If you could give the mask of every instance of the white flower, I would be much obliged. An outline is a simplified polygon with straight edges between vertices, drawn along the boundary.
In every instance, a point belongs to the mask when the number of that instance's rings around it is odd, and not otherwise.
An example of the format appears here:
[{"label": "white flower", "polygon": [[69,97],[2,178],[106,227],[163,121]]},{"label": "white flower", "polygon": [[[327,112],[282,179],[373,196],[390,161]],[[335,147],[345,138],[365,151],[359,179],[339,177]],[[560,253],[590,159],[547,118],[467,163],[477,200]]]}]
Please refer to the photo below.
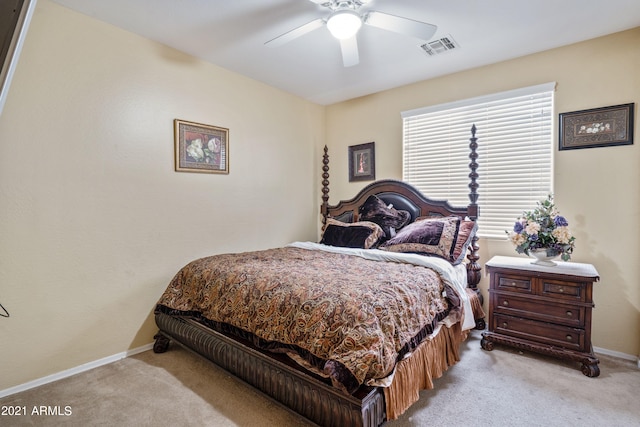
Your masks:
[{"label": "white flower", "polygon": [[513,232],[509,232],[509,238],[514,245],[518,246],[526,242],[526,238],[524,235]]},{"label": "white flower", "polygon": [[187,154],[194,159],[198,161],[202,160],[204,157],[204,152],[202,148],[202,143],[201,139],[198,139],[191,141],[186,150]]},{"label": "white flower", "polygon": [[220,150],[221,142],[219,138],[214,137],[209,140],[207,145],[209,150],[214,153],[218,153]]},{"label": "white flower", "polygon": [[571,237],[571,234],[568,227],[566,226],[562,226],[555,228],[552,232],[552,234],[560,244],[568,244]]},{"label": "white flower", "polygon": [[533,222],[528,222],[526,226],[525,230],[528,235],[531,235],[538,234],[538,231],[539,233],[541,227],[540,224]]}]

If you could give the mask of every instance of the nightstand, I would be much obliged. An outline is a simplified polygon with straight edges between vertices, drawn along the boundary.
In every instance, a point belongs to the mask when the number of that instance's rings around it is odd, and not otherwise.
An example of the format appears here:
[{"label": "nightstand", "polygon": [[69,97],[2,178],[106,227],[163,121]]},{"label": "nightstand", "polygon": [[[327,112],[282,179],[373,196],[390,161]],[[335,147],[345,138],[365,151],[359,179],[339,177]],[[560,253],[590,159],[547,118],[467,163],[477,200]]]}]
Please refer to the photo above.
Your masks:
[{"label": "nightstand", "polygon": [[597,377],[600,372],[597,359],[594,354],[591,342],[591,323],[593,306],[592,291],[593,283],[600,279],[594,265],[570,262],[556,262],[557,266],[549,267],[532,264],[530,258],[495,256],[485,265],[490,277],[488,329],[482,335],[481,345],[483,349],[491,351],[496,343],[582,363],[582,374],[591,377]]}]

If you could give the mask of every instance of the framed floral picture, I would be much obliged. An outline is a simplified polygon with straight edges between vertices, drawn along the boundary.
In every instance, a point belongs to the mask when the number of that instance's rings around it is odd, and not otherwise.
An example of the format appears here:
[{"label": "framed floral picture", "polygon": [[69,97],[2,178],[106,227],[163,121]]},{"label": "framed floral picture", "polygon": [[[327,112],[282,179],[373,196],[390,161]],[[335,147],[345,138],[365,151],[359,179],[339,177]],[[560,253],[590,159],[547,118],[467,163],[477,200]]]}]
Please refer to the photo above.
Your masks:
[{"label": "framed floral picture", "polygon": [[563,150],[609,146],[628,145],[633,144],[634,103],[578,111],[559,114],[559,149]]},{"label": "framed floral picture", "polygon": [[225,128],[175,119],[174,124],[175,156],[175,171],[225,174],[229,174],[229,129]]},{"label": "framed floral picture", "polygon": [[347,147],[349,152],[349,181],[358,181],[375,180],[375,153],[374,142],[362,144]]}]

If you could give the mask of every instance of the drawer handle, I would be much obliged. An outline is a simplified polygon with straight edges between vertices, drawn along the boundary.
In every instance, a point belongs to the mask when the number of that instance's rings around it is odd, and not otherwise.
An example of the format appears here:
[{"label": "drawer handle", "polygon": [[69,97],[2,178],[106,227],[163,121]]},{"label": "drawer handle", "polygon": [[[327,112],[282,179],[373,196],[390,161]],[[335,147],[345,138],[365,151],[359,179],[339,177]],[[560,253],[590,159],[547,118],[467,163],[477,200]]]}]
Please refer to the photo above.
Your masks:
[{"label": "drawer handle", "polygon": [[508,323],[507,322],[503,322],[502,324],[503,328],[507,328],[508,327]]},{"label": "drawer handle", "polygon": [[572,311],[567,311],[566,313],[567,317],[572,317],[573,315]]},{"label": "drawer handle", "polygon": [[503,302],[503,306],[509,306],[509,304],[508,300],[504,300]]},{"label": "drawer handle", "polygon": [[567,341],[572,341],[572,337],[571,335],[567,335],[566,337]]},{"label": "drawer handle", "polygon": [[565,292],[564,291],[564,288],[561,287],[557,290],[561,293]]},{"label": "drawer handle", "polygon": [[516,286],[516,282],[511,282],[511,286],[514,287]]}]

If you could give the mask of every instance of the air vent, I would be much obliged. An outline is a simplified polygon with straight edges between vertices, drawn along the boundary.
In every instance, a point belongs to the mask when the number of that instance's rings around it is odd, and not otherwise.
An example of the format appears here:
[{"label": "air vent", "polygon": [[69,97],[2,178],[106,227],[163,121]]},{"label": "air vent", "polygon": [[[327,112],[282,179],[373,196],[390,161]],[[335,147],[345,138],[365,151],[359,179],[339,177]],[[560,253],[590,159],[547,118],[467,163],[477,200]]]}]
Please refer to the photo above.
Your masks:
[{"label": "air vent", "polygon": [[436,40],[430,41],[424,44],[420,45],[420,47],[424,52],[430,56],[434,56],[440,54],[459,48],[459,46],[451,36],[449,35]]}]

